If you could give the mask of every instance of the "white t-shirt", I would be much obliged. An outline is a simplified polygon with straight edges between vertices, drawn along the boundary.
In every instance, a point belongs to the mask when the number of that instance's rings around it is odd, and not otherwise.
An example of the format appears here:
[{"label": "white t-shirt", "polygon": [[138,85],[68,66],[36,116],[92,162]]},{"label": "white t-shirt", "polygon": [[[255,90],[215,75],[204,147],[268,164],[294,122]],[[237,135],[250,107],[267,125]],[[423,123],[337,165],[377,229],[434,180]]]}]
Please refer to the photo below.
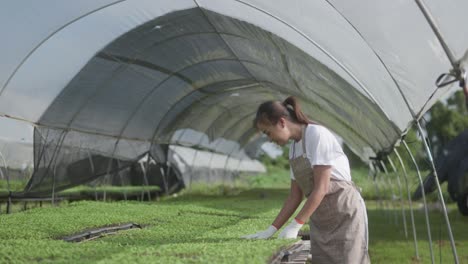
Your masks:
[{"label": "white t-shirt", "polygon": [[[326,128],[319,125],[309,124],[306,129],[305,133],[306,141],[306,155],[312,167],[316,165],[328,165],[332,166],[331,177],[340,180],[351,181],[351,178],[349,162],[335,136]],[[295,141],[290,145],[289,158],[291,159],[299,156],[303,154],[302,143],[302,139],[296,143]],[[291,179],[295,180],[293,173],[291,168]]]}]

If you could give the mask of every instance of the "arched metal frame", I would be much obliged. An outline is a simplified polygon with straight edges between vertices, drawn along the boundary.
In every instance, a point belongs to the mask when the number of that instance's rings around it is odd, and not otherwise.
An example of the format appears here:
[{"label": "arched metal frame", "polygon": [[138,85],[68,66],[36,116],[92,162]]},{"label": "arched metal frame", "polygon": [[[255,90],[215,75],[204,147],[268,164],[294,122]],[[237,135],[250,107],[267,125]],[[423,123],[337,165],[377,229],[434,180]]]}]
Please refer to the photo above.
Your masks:
[{"label": "arched metal frame", "polygon": [[385,175],[388,182],[387,186],[390,190],[390,198],[392,206],[392,212],[393,210],[395,224],[398,224],[397,210],[396,209],[395,202],[395,198],[396,196],[393,190],[393,184],[388,171],[385,164],[383,160],[380,160],[380,164],[382,167]]},{"label": "arched metal frame", "polygon": [[[443,196],[442,191],[438,178],[437,170],[433,159],[431,151],[425,137],[424,136],[424,132],[418,120],[416,123],[422,139],[427,155],[429,159],[434,176],[436,184],[438,195],[439,201],[442,207],[444,219],[446,224],[447,230],[451,244],[452,253],[454,258],[455,263],[459,263],[458,257],[455,244],[454,238],[452,232],[450,223],[445,203]],[[420,185],[423,189],[424,185],[421,178],[419,172],[418,174],[420,181]],[[420,192],[424,195],[425,191]]]},{"label": "arched metal frame", "polygon": [[[428,211],[427,202],[424,192],[422,192],[423,203],[425,216],[427,232],[430,253],[431,259],[431,263],[435,263],[434,256],[434,255],[432,247],[432,240],[431,231],[430,220]],[[423,186],[423,183],[419,167],[411,151],[406,142],[407,141],[402,141],[406,149],[408,154],[411,158],[412,162],[415,167],[420,185]]]},{"label": "arched metal frame", "polygon": [[402,217],[403,221],[404,230],[405,238],[408,239],[407,222],[404,204],[403,199],[402,188],[400,178],[400,176],[393,162],[390,157],[387,157],[387,159],[392,169],[396,176],[399,193],[398,197],[399,199],[399,205],[401,208]]},{"label": "arched metal frame", "polygon": [[414,218],[414,211],[412,203],[411,194],[409,187],[408,179],[408,175],[402,159],[399,153],[395,147],[394,152],[398,159],[400,163],[403,172],[405,183],[410,212],[410,217],[412,226],[413,236],[414,245],[415,251],[415,255],[418,260],[420,259],[419,257],[419,253],[417,240],[417,236],[415,223]]}]

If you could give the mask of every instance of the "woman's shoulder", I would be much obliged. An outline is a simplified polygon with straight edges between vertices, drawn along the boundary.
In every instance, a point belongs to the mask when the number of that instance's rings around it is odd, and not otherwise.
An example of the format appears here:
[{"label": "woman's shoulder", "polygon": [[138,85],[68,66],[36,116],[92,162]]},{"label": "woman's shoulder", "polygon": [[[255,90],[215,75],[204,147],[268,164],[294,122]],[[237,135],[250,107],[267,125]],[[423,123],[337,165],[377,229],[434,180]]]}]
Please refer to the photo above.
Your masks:
[{"label": "woman's shoulder", "polygon": [[306,132],[309,138],[317,138],[315,139],[322,138],[335,138],[335,137],[331,131],[325,127],[321,125],[315,124],[310,124],[307,126],[307,130]]},{"label": "woman's shoulder", "polygon": [[308,124],[307,129],[307,133],[315,133],[313,134],[326,133],[330,131],[325,127],[321,125],[315,124]]}]

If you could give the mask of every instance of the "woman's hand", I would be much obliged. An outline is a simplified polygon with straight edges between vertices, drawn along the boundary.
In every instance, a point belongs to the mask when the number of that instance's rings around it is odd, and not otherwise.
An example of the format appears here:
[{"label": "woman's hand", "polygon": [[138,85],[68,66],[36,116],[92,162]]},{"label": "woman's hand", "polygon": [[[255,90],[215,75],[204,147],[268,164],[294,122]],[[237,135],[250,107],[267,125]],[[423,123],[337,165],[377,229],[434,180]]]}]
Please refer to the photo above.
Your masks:
[{"label": "woman's hand", "polygon": [[267,239],[274,235],[277,231],[277,228],[272,225],[271,225],[265,230],[254,234],[243,236],[240,238],[251,239]]},{"label": "woman's hand", "polygon": [[278,238],[291,239],[296,239],[299,231],[303,225],[304,224],[299,223],[296,219],[293,219],[290,224],[283,229],[283,231],[279,234]]}]

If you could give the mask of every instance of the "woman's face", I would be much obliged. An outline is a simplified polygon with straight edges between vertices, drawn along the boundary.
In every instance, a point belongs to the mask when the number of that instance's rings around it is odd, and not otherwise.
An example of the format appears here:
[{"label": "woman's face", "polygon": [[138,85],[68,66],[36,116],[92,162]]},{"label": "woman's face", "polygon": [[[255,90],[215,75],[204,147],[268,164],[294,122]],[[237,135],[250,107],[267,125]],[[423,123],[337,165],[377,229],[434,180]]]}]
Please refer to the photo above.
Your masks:
[{"label": "woman's face", "polygon": [[285,125],[285,121],[284,119],[280,119],[275,125],[259,123],[258,127],[265,135],[269,137],[270,141],[275,143],[281,146],[284,146],[289,141],[290,137],[289,131]]}]

